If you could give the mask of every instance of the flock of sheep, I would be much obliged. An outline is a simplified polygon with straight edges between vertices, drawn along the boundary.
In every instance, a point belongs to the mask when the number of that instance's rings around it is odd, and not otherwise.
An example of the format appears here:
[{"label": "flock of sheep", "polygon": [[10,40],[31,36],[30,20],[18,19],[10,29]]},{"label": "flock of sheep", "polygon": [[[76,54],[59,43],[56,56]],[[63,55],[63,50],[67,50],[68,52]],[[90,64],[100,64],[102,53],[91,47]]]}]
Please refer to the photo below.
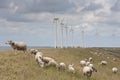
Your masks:
[{"label": "flock of sheep", "polygon": [[[66,70],[67,68],[66,64],[63,62],[58,63],[56,60],[50,57],[44,57],[42,52],[39,52],[39,51],[35,49],[31,49],[30,53],[31,52],[32,55],[33,53],[35,57],[35,61],[39,64],[37,65],[41,65],[39,66],[43,68],[44,67],[53,66],[57,68],[59,70]],[[81,59],[80,64],[82,68],[83,74],[88,77],[92,77],[91,76],[93,72],[97,72],[97,70],[94,66],[93,62],[93,58],[91,57],[87,58],[89,59],[82,60]],[[76,73],[75,72],[74,64],[69,64],[68,67],[68,72],[72,73]],[[113,73],[117,73],[118,72],[118,68],[117,67],[113,67],[112,70]],[[107,61],[102,61],[98,64],[102,66],[103,65],[107,65]]]},{"label": "flock of sheep", "polygon": [[[58,63],[56,60],[50,57],[47,57],[43,56],[43,53],[38,51],[39,50],[33,49],[31,49],[30,52],[32,54],[34,54],[35,58],[35,60],[41,68],[46,67],[53,66],[59,70],[64,70],[68,69],[68,72],[72,73],[76,73],[75,72],[74,64],[70,64],[69,63],[68,68],[64,62],[62,62]],[[91,57],[87,58],[89,59],[82,60],[81,59],[80,64],[82,68],[83,74],[88,77],[92,77],[91,76],[93,72],[97,72],[97,70],[94,65],[93,62],[94,59]],[[8,44],[15,50],[21,50],[25,52],[27,51],[27,45],[25,43],[21,42],[8,41],[6,44]],[[118,68],[116,67],[114,67],[111,69],[113,73],[117,73],[118,72]],[[107,65],[107,61],[102,61],[98,64],[102,66],[103,65]]]}]

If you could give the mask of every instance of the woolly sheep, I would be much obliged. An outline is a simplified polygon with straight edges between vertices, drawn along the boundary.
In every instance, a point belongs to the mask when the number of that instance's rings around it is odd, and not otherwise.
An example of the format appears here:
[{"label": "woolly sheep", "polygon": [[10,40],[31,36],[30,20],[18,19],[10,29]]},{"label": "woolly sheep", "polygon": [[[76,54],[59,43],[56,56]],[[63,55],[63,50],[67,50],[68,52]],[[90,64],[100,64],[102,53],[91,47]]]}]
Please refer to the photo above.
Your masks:
[{"label": "woolly sheep", "polygon": [[45,65],[46,66],[53,66],[58,67],[58,63],[52,58],[48,57],[43,57],[41,58]]},{"label": "woolly sheep", "polygon": [[92,62],[93,60],[93,58],[91,56],[88,60],[90,61],[88,62]]},{"label": "woolly sheep", "polygon": [[23,42],[16,42],[9,40],[11,41],[6,42],[6,44],[8,44],[15,50],[13,51],[17,50],[20,50],[26,52],[27,50],[27,45]]},{"label": "woolly sheep", "polygon": [[74,64],[70,64],[68,67],[68,72],[73,73],[75,73]]},{"label": "woolly sheep", "polygon": [[90,63],[88,66],[93,67],[93,64]]},{"label": "woolly sheep", "polygon": [[107,65],[107,61],[101,61],[101,63],[99,64],[103,65]]},{"label": "woolly sheep", "polygon": [[89,65],[90,66],[84,66],[83,69],[83,74],[88,77],[91,77],[92,73],[93,72],[97,72],[97,71],[94,67]]},{"label": "woolly sheep", "polygon": [[114,58],[113,57],[113,61],[116,61],[118,59]]},{"label": "woolly sheep", "polygon": [[81,60],[80,63],[81,66],[85,66],[86,65],[86,61],[85,60]]},{"label": "woolly sheep", "polygon": [[37,51],[39,50],[32,49],[30,50],[31,54],[34,54],[35,55],[35,59],[38,64],[42,67],[44,67],[44,63],[41,58],[42,58],[43,54],[44,53]]},{"label": "woolly sheep", "polygon": [[113,67],[112,70],[113,73],[117,73],[118,72],[118,68],[117,67]]},{"label": "woolly sheep", "polygon": [[86,65],[87,67],[90,63],[88,60],[86,63]]},{"label": "woolly sheep", "polygon": [[58,66],[58,69],[61,70],[65,70],[66,68],[66,64],[64,62],[60,62]]}]

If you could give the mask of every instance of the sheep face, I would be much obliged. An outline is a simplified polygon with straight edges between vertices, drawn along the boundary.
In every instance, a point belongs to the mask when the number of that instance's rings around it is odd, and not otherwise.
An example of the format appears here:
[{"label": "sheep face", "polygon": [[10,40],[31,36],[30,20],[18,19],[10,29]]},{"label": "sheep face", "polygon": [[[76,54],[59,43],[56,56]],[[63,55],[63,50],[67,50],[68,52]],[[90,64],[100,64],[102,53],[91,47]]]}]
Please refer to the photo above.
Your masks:
[{"label": "sheep face", "polygon": [[14,46],[15,43],[14,42],[10,40],[11,41],[9,41],[4,44],[10,44],[8,45]]},{"label": "sheep face", "polygon": [[36,54],[38,51],[34,49],[31,49],[30,52],[32,54],[36,55]]}]

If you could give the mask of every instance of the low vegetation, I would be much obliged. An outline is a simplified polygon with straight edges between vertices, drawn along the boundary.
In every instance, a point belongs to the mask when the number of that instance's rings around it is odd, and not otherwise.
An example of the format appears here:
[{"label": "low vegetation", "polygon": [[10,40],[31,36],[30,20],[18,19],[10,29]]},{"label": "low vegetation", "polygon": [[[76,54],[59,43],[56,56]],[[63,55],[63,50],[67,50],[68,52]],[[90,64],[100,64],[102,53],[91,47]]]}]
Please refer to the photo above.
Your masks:
[{"label": "low vegetation", "polygon": [[[62,71],[57,70],[55,67],[40,68],[40,67],[36,62],[34,58],[34,55],[32,55],[29,53],[25,54],[22,52],[17,52],[17,54],[15,54],[12,50],[8,51],[0,51],[0,80],[90,80],[84,76],[82,72],[82,68],[80,65],[80,60],[84,60],[86,58],[92,57],[94,61],[93,63],[96,68],[97,68],[98,72],[93,74],[90,79],[91,80],[120,80],[120,58],[113,55],[108,54],[105,52],[101,50],[97,49],[89,48],[85,49],[81,48],[77,48],[73,49],[74,48],[71,48],[67,49],[40,49],[38,50],[44,53],[44,56],[48,56],[53,58],[57,61],[66,63],[67,67],[70,64],[74,63],[75,67],[76,74],[71,74],[66,71],[68,70]],[[118,68],[118,72],[117,74],[113,74],[112,71],[112,67],[116,67]],[[108,64],[104,66],[97,64],[104,60],[108,62]],[[113,58],[117,59],[114,62]]]}]

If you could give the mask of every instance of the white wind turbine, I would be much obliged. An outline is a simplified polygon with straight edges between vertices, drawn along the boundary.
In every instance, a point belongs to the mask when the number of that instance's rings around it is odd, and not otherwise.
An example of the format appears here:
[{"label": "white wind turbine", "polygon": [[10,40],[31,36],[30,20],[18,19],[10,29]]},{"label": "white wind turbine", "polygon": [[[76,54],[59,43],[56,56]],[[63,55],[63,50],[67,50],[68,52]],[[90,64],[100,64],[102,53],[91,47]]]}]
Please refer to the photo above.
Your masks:
[{"label": "white wind turbine", "polygon": [[97,28],[95,33],[96,39],[96,46],[97,48],[98,38],[99,34]]},{"label": "white wind turbine", "polygon": [[63,28],[65,28],[66,36],[66,49],[68,46],[68,27],[66,22],[66,26]]},{"label": "white wind turbine", "polygon": [[63,32],[64,22],[63,24],[64,19],[65,18],[63,18],[60,23],[61,27],[61,48],[63,48]]},{"label": "white wind turbine", "polygon": [[58,36],[57,32],[58,34],[57,28],[58,30],[58,25],[57,25],[59,21],[59,18],[58,17],[54,17],[53,22],[54,24],[55,22],[55,46],[53,47],[57,48],[58,39],[57,41],[58,37],[56,36]]},{"label": "white wind turbine", "polygon": [[85,31],[84,31],[87,26],[82,26],[81,28],[82,40],[83,46],[81,47],[85,48],[85,37],[84,34],[85,36]]},{"label": "white wind turbine", "polygon": [[73,46],[74,42],[74,28],[73,30],[72,25],[70,31],[72,34],[72,47],[74,47],[74,44]]}]

